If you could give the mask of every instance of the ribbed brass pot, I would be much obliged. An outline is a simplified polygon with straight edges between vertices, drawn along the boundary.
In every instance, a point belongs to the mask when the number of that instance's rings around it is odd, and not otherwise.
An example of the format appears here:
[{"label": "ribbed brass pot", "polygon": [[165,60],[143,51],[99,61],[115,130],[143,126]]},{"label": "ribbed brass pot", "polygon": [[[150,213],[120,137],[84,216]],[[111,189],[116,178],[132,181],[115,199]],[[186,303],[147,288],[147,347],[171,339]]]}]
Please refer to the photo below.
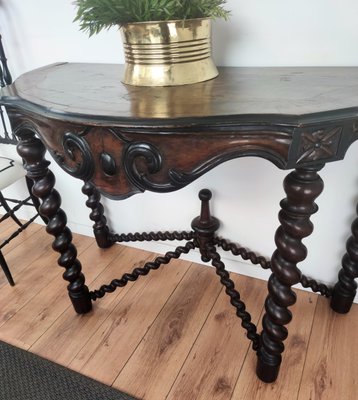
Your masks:
[{"label": "ribbed brass pot", "polygon": [[125,60],[125,72],[122,82],[126,84],[140,86],[171,86],[189,84],[205,81],[217,76],[218,72],[211,57],[211,21],[208,17],[203,19],[195,19],[149,22],[129,23],[122,26],[121,31],[124,46]]}]

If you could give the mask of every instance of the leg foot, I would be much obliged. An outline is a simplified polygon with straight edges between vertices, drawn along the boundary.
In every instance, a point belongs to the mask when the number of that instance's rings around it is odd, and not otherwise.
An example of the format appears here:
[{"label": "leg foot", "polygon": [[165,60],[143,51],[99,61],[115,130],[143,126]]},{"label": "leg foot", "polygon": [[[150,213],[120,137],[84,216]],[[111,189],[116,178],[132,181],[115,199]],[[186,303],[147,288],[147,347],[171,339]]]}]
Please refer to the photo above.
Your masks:
[{"label": "leg foot", "polygon": [[87,285],[80,293],[68,293],[75,311],[79,314],[83,314],[87,313],[92,310],[92,303],[88,288],[87,289]]},{"label": "leg foot", "polygon": [[344,296],[340,294],[337,292],[333,292],[333,294],[330,306],[331,306],[332,310],[336,312],[341,314],[345,314],[349,312],[352,306],[355,296]]},{"label": "leg foot", "polygon": [[280,363],[277,364],[277,360],[273,358],[273,359],[270,360],[269,356],[265,358],[262,354],[258,354],[258,358],[257,362],[256,373],[259,379],[266,383],[270,383],[274,382],[277,378],[279,373],[280,367]]}]

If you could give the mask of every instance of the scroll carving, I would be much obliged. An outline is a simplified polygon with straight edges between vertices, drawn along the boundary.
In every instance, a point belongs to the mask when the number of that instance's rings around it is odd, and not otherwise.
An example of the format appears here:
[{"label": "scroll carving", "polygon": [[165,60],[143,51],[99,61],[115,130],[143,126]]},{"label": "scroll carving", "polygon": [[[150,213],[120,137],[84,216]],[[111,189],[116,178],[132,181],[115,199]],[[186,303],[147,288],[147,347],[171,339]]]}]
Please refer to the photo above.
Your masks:
[{"label": "scroll carving", "polygon": [[93,175],[95,166],[90,147],[84,138],[71,132],[66,132],[63,138],[62,144],[65,157],[57,152],[52,153],[58,163],[66,172],[75,177],[84,180],[89,180]]},{"label": "scroll carving", "polygon": [[[235,121],[218,126],[208,124],[166,127],[147,126],[143,127],[129,126],[90,126],[42,119],[32,121],[34,128],[61,167],[72,176],[93,184],[105,196],[116,199],[122,199],[147,190],[157,192],[171,192],[184,187],[217,166],[229,160],[245,156],[261,157],[273,163],[279,168],[283,169],[329,161],[342,157],[347,140],[341,140],[348,125],[326,125],[310,124],[306,126],[256,125],[238,123]],[[352,120],[350,127],[356,136],[358,121]],[[28,120],[21,115],[14,119],[22,125]]]},{"label": "scroll carving", "polygon": [[289,147],[291,136],[290,132],[264,130],[250,126],[237,128],[228,127],[217,133],[196,131],[190,132],[170,132],[164,131],[159,135],[154,135],[149,132],[141,132],[135,135],[126,134],[128,140],[122,159],[127,178],[135,187],[142,191],[147,190],[158,192],[168,192],[177,190],[187,185],[218,165],[229,160],[246,155],[256,155],[267,159],[280,167],[284,166],[287,161],[285,155]]},{"label": "scroll carving", "polygon": [[130,182],[142,191],[149,190],[156,192],[168,192],[180,189],[197,178],[201,174],[200,171],[194,171],[189,174],[170,169],[166,181],[169,177],[169,182],[165,183],[159,183],[150,179],[150,176],[160,172],[163,166],[163,158],[159,150],[153,145],[146,143],[131,143],[125,151],[123,160],[125,171]]},{"label": "scroll carving", "polygon": [[164,185],[150,181],[148,178],[148,174],[154,174],[160,171],[163,163],[162,156],[158,149],[154,145],[147,143],[131,143],[126,149],[124,153],[123,160],[124,167],[128,178],[132,184],[139,188],[141,190],[166,191],[167,185]]}]

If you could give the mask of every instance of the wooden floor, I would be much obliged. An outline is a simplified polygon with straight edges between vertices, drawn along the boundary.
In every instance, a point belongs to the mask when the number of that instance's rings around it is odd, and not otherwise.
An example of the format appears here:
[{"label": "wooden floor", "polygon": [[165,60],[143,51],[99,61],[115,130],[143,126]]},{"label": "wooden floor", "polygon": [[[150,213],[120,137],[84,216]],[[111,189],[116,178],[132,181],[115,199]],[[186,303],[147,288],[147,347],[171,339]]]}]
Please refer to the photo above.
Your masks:
[{"label": "wooden floor", "polygon": [[[91,313],[83,316],[76,315],[70,306],[60,268],[56,266],[57,255],[51,249],[51,239],[39,225],[32,224],[26,232],[7,246],[4,252],[17,284],[10,288],[0,270],[0,339],[37,354],[143,399],[150,400],[211,400],[297,399],[358,400],[358,305],[354,306],[350,314],[345,316],[335,314],[330,310],[327,299],[298,290],[298,302],[292,309],[294,318],[289,327],[290,332],[279,379],[275,384],[264,384],[255,377],[255,354],[249,350],[249,343],[213,269],[207,267],[178,260],[99,300]],[[93,239],[74,234],[74,241],[77,246],[90,288],[94,289],[147,260],[153,259],[154,255],[143,251],[118,245],[104,251],[97,248]],[[261,319],[267,284],[259,280],[232,275],[255,323]],[[10,224],[2,224],[1,233],[2,238],[10,231]]]}]

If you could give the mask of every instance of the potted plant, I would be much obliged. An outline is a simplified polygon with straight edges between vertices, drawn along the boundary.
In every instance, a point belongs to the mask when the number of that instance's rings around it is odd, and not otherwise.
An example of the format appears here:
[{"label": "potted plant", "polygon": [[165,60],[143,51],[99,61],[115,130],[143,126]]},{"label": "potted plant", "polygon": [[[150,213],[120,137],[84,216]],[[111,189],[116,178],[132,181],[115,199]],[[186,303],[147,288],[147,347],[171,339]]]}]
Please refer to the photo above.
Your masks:
[{"label": "potted plant", "polygon": [[166,86],[188,84],[209,80],[217,76],[218,72],[211,58],[211,18],[227,18],[229,13],[224,7],[226,0],[76,0],[74,4],[78,7],[75,21],[79,21],[81,30],[88,32],[90,36],[113,26],[118,26],[121,30],[125,56],[125,73],[122,81],[127,84],[143,86]]}]

